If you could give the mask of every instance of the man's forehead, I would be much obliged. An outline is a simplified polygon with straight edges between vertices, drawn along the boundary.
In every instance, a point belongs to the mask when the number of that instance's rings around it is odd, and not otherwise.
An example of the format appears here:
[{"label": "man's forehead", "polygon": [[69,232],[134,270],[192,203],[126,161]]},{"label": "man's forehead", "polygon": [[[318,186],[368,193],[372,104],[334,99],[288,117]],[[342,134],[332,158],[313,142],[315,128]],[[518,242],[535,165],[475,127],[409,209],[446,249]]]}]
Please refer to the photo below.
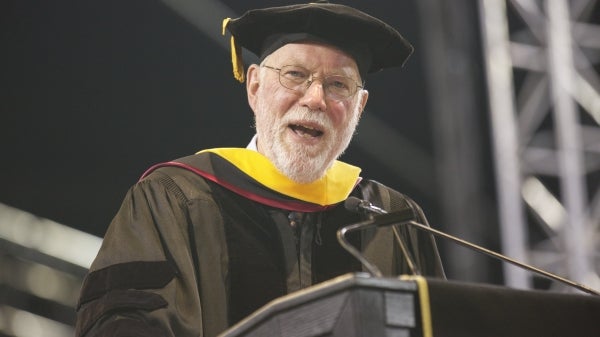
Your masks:
[{"label": "man's forehead", "polygon": [[358,75],[359,71],[356,61],[348,54],[335,46],[323,43],[310,41],[286,44],[275,51],[265,58],[266,60],[286,63],[281,65],[300,65],[309,68],[313,68],[322,67],[331,70],[339,70],[345,73],[352,73]]}]

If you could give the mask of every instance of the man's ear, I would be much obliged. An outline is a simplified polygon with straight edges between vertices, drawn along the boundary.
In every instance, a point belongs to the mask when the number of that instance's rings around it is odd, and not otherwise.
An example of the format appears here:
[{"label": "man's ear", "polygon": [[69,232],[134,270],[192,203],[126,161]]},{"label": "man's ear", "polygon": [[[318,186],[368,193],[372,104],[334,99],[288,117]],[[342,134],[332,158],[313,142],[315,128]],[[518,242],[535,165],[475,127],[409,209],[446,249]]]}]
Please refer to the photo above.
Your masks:
[{"label": "man's ear", "polygon": [[368,99],[369,93],[367,90],[363,89],[361,89],[360,92],[359,105],[360,103],[360,113],[361,115],[366,106]]},{"label": "man's ear", "polygon": [[257,64],[253,64],[248,67],[247,76],[246,86],[247,92],[248,102],[253,111],[256,105],[257,95],[258,89],[260,85],[259,80],[259,74],[260,68]]}]

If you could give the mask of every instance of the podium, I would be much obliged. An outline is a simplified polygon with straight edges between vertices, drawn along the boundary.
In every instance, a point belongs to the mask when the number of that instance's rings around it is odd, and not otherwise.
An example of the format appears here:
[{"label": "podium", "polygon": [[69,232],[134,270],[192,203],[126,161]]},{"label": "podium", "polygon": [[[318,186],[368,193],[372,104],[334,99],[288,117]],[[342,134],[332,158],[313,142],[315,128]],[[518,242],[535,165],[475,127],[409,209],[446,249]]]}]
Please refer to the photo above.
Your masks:
[{"label": "podium", "polygon": [[600,336],[600,297],[586,295],[520,290],[498,286],[419,278],[412,280],[402,280],[390,278],[377,278],[361,273],[345,275],[295,293],[284,296],[269,303],[223,333],[219,337],[318,337],[330,336],[359,337],[467,337],[562,336],[595,337]]}]

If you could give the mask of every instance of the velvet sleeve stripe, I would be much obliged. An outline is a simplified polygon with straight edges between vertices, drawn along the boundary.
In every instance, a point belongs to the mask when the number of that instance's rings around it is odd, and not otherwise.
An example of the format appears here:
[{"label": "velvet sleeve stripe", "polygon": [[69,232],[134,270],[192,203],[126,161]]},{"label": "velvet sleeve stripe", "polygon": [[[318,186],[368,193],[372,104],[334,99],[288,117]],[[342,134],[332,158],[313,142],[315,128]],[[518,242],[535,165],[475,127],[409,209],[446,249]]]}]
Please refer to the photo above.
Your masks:
[{"label": "velvet sleeve stripe", "polygon": [[114,290],[107,293],[102,297],[96,301],[86,306],[78,312],[78,316],[75,336],[82,336],[103,316],[108,313],[114,312],[120,310],[137,310],[152,311],[168,306],[166,301],[161,295],[139,290]]},{"label": "velvet sleeve stripe", "polygon": [[140,321],[128,318],[124,318],[111,322],[106,325],[93,336],[96,337],[163,337],[171,335],[166,333],[158,327],[152,326],[145,322]]},{"label": "velvet sleeve stripe", "polygon": [[98,298],[110,291],[118,289],[157,289],[166,286],[174,277],[176,272],[173,266],[167,261],[153,261],[147,262],[139,261],[112,265],[92,272],[87,276],[83,284],[78,309],[82,305],[90,301]]}]

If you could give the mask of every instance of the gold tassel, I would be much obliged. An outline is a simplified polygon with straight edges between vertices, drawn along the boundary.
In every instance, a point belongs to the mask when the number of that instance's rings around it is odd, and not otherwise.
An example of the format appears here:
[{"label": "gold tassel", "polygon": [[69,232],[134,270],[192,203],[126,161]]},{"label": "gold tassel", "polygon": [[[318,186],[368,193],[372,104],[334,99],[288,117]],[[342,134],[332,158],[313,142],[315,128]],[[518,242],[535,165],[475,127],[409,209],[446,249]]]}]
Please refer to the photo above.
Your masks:
[{"label": "gold tassel", "polygon": [[[245,79],[244,68],[241,52],[241,49],[236,42],[234,37],[232,34],[231,39],[231,54],[234,78],[241,83],[243,83]],[[222,35],[225,35],[226,28],[231,18],[227,18],[223,20],[222,27]]]}]

